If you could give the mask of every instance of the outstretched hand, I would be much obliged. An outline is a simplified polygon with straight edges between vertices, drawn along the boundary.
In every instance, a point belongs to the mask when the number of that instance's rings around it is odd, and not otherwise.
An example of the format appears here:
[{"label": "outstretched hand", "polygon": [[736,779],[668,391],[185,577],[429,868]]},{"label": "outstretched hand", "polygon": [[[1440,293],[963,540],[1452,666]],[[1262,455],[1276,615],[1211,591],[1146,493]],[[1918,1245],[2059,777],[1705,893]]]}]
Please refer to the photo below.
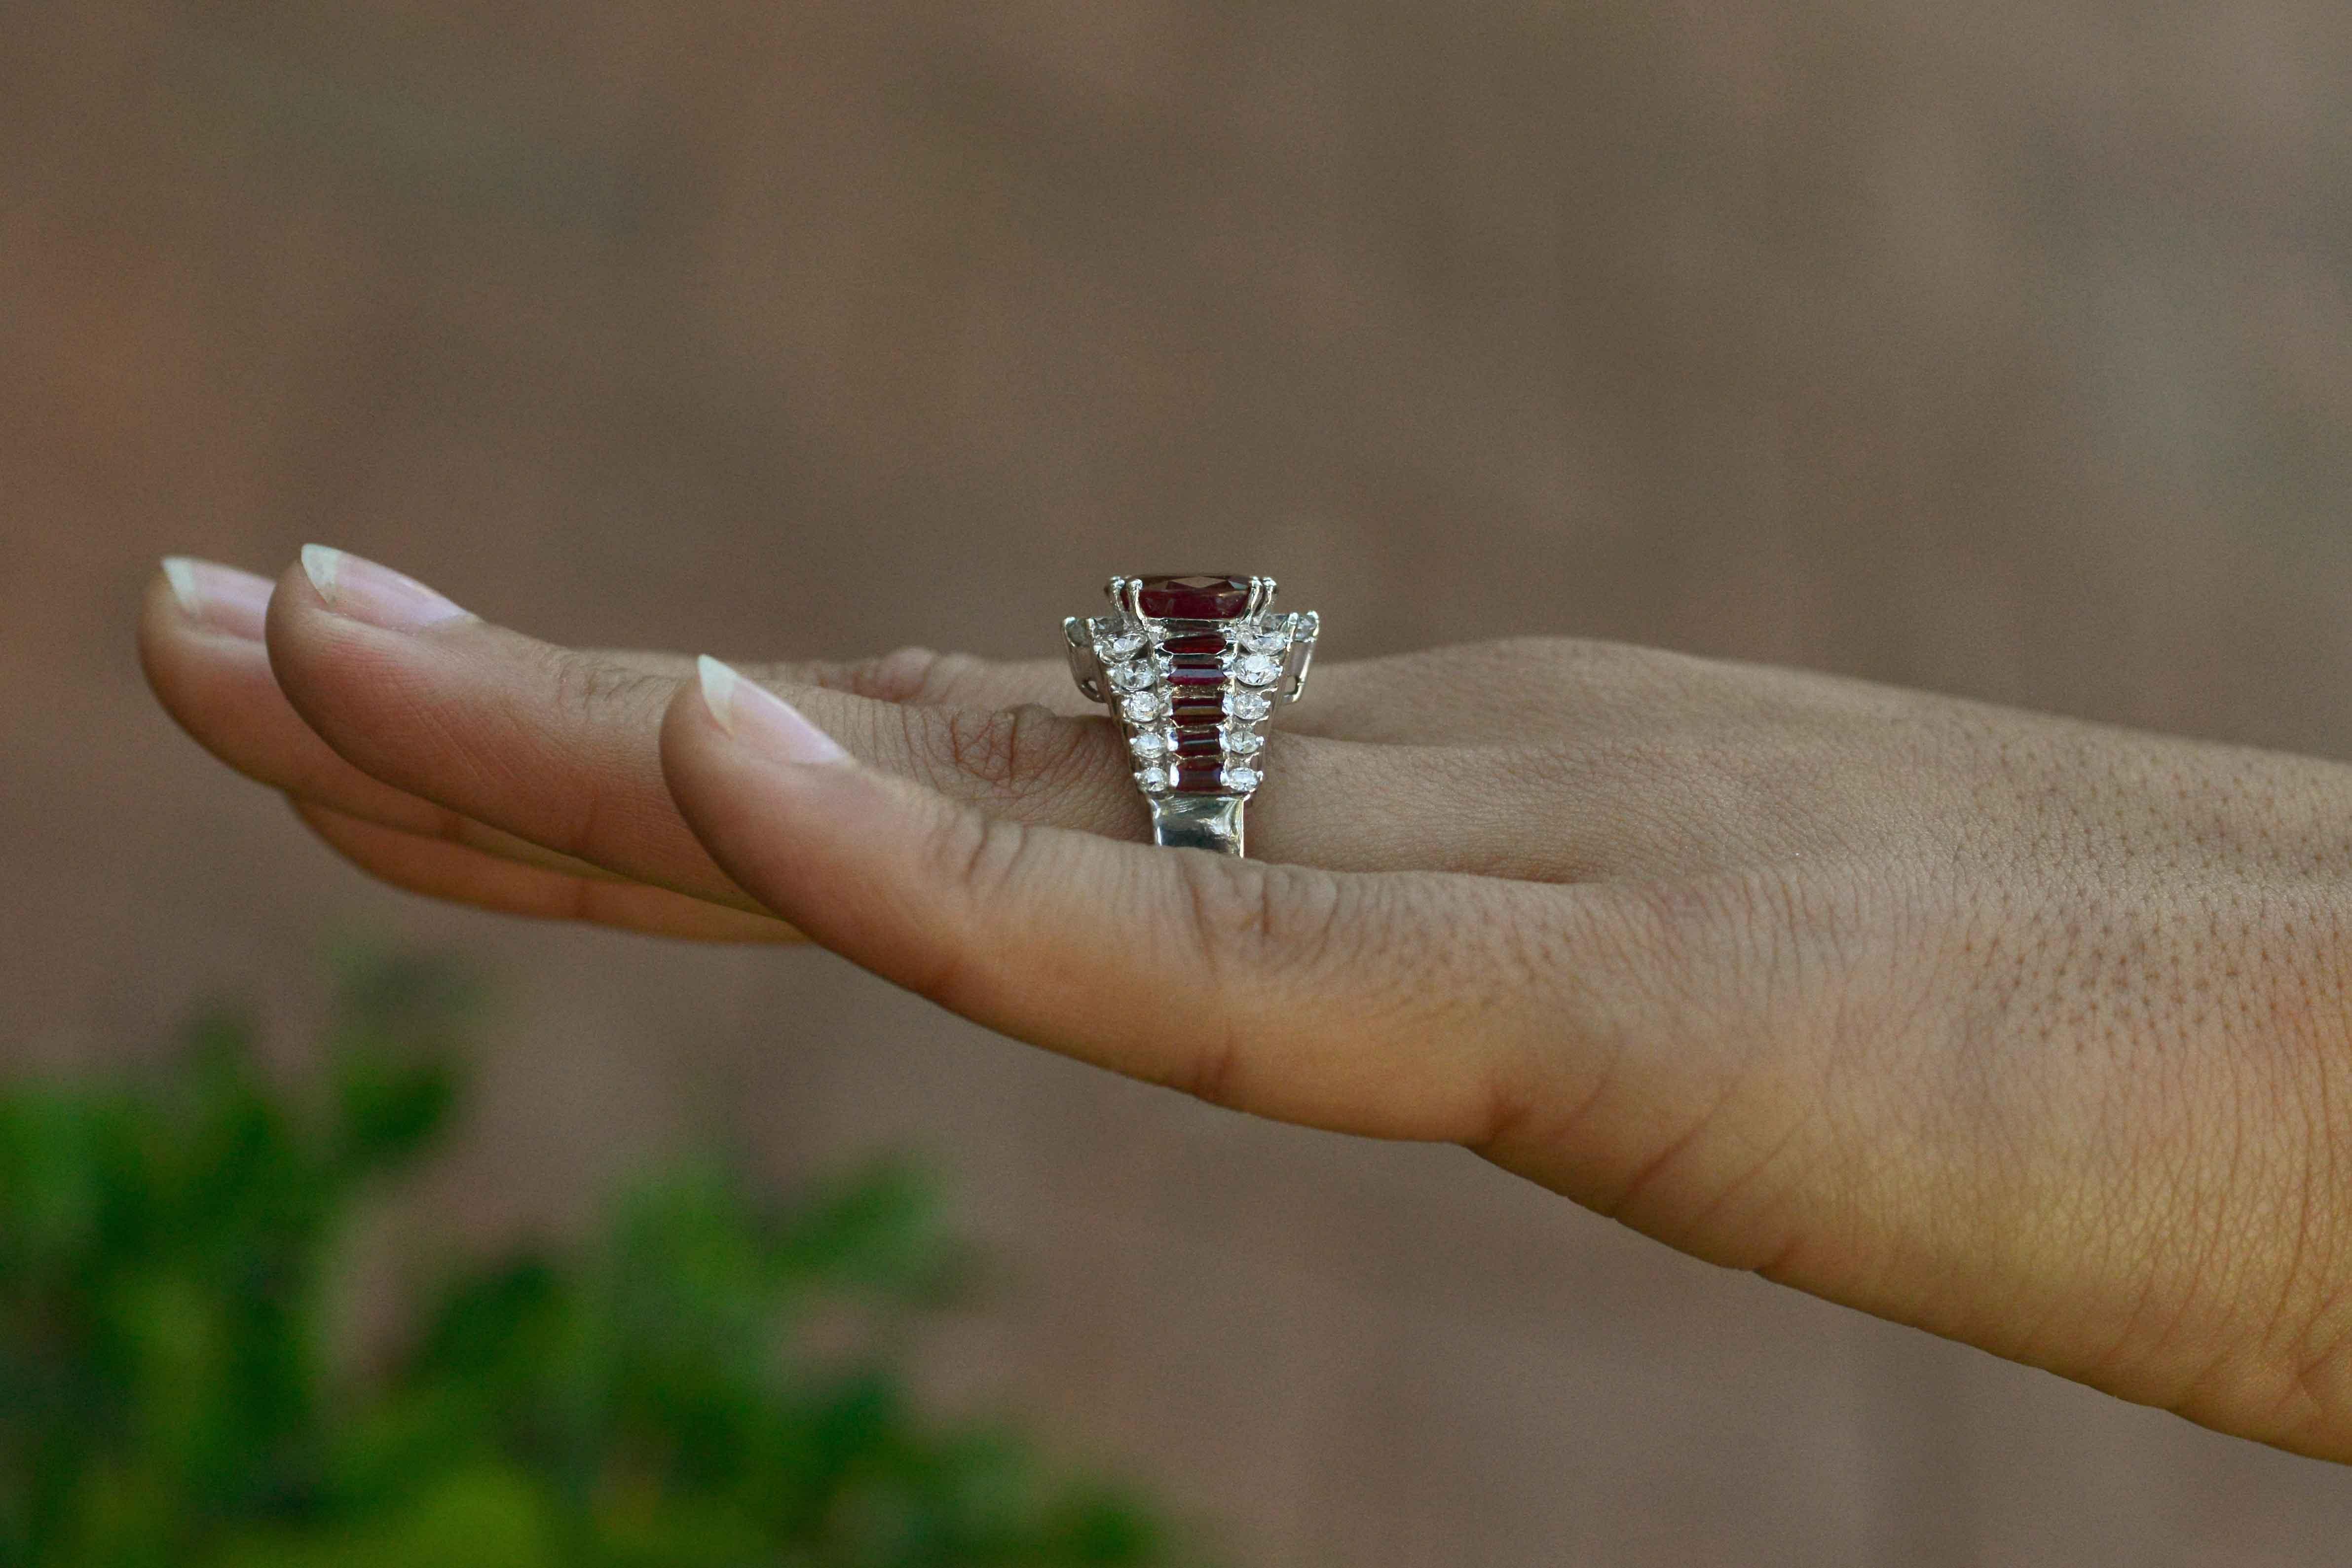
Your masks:
[{"label": "outstretched hand", "polygon": [[2352,770],[2309,760],[2161,739],[1808,675],[1591,644],[1526,641],[1318,668],[1313,702],[1286,711],[1251,822],[1252,862],[1151,848],[1118,731],[1070,693],[1060,662],[1005,665],[908,651],[865,664],[698,668],[683,657],[559,649],[490,626],[384,568],[317,549],[278,583],[177,561],[147,598],[141,647],[158,696],[223,761],[289,795],[309,825],[368,871],[404,887],[488,907],[709,939],[814,940],[961,1013],[1023,1039],[1249,1111],[1360,1134],[1452,1141],[1680,1248],[2288,1448],[2352,1459]]}]

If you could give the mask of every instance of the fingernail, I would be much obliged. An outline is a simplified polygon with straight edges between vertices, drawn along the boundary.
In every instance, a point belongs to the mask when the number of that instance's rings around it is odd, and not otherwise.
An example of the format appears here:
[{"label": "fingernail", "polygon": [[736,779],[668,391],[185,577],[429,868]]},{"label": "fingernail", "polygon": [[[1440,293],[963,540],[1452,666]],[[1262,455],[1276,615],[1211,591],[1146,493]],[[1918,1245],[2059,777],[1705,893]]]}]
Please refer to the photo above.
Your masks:
[{"label": "fingernail", "polygon": [[727,664],[705,655],[698,662],[702,697],[714,720],[731,736],[755,750],[793,763],[835,763],[852,760],[844,749],[787,701],[756,683],[745,680]]},{"label": "fingernail", "polygon": [[468,613],[431,588],[398,572],[340,550],[307,543],[299,553],[304,571],[321,598],[335,611],[388,630],[411,631],[465,616]]},{"label": "fingernail", "polygon": [[267,612],[274,584],[267,578],[201,559],[172,555],[162,560],[162,569],[182,614],[205,629],[248,640],[262,641]]}]

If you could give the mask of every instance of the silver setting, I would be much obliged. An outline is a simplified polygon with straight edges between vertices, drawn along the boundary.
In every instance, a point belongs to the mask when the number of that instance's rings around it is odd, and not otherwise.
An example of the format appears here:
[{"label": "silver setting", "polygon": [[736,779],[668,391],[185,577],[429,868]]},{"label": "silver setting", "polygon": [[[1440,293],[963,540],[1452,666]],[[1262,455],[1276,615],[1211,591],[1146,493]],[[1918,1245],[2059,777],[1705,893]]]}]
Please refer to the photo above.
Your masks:
[{"label": "silver setting", "polygon": [[1155,843],[1162,847],[1200,848],[1237,858],[1244,855],[1244,812],[1247,797],[1234,795],[1182,794],[1151,797]]},{"label": "silver setting", "polygon": [[[1125,731],[1138,787],[1152,810],[1155,843],[1239,856],[1243,853],[1244,805],[1264,781],[1265,724],[1276,706],[1297,700],[1303,692],[1319,627],[1317,614],[1276,614],[1276,584],[1272,577],[1252,576],[1244,615],[1227,621],[1148,617],[1142,613],[1140,577],[1111,576],[1105,589],[1111,614],[1064,621],[1069,664],[1075,683],[1089,701],[1107,704]],[[1182,753],[1172,706],[1178,694],[1175,659],[1166,644],[1222,636],[1217,684],[1184,682],[1186,694],[1220,697],[1216,750]],[[1186,763],[1217,768],[1214,790],[1176,788]],[[1205,671],[1201,650],[1187,648],[1188,669]],[[1196,741],[1205,740],[1205,723],[1189,730]]]},{"label": "silver setting", "polygon": [[1304,694],[1319,630],[1319,614],[1309,611],[1291,616],[1288,629],[1290,641],[1284,666],[1281,700],[1286,703],[1297,701]]},{"label": "silver setting", "polygon": [[1089,700],[1099,703],[1105,700],[1101,686],[1102,668],[1093,639],[1090,622],[1079,617],[1066,617],[1064,623],[1068,665],[1074,680],[1081,693]]}]

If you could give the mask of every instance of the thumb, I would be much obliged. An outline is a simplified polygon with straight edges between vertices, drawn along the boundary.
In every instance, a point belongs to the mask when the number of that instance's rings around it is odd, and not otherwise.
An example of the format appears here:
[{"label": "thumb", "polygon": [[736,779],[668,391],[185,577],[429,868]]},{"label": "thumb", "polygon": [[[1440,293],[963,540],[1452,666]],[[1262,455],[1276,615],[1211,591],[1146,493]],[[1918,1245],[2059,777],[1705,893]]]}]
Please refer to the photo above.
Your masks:
[{"label": "thumb", "polygon": [[1342,1131],[1478,1143],[1522,1100],[1534,986],[1496,970],[1530,950],[1526,925],[1546,889],[1441,873],[1344,874],[1130,844],[1075,831],[989,817],[909,782],[866,769],[781,698],[707,658],[668,707],[662,732],[663,772],[680,814],[716,862],[763,904],[843,956],[982,1025],[1090,1062],[1242,1110]]}]

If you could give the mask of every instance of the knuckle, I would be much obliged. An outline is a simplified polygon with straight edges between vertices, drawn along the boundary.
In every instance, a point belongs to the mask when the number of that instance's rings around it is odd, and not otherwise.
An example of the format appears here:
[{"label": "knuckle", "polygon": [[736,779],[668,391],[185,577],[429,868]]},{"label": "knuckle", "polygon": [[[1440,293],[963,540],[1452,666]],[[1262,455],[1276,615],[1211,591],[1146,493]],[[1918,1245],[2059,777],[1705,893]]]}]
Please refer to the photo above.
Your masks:
[{"label": "knuckle", "polygon": [[893,703],[933,703],[944,701],[960,684],[968,680],[980,661],[964,655],[945,653],[918,646],[908,646],[872,658],[845,664],[819,667],[820,683],[861,697]]},{"label": "knuckle", "polygon": [[1235,971],[1252,968],[1263,951],[1271,900],[1265,874],[1247,866],[1233,868],[1204,857],[1183,855],[1180,885],[1184,897],[1185,931],[1202,965],[1214,981],[1221,983]]},{"label": "knuckle", "polygon": [[[961,889],[960,901],[973,910],[990,909],[1004,898],[1031,852],[1031,840],[1022,824],[961,810],[943,811],[920,848],[933,883]],[[977,982],[979,971],[1000,949],[988,941],[951,941],[939,944],[927,969],[910,981],[914,990],[951,1007]]]},{"label": "knuckle", "polygon": [[928,660],[919,687],[908,701],[944,703],[965,700],[986,686],[989,672],[987,662],[967,653],[922,651]]},{"label": "knuckle", "polygon": [[983,899],[999,893],[1009,880],[1020,850],[1020,836],[1007,824],[967,811],[943,812],[930,848],[941,880]]},{"label": "knuckle", "polygon": [[1293,868],[1245,861],[1235,863],[1201,855],[1181,856],[1184,926],[1204,968],[1217,980],[1238,980],[1278,963],[1289,969],[1319,963],[1348,920],[1341,881],[1328,878],[1306,876]]},{"label": "knuckle", "polygon": [[1229,1022],[1203,1033],[1189,1053],[1169,1072],[1165,1086],[1209,1104],[1226,1109],[1241,1109],[1247,1095],[1241,1070],[1244,1054],[1242,1032],[1239,1026]]},{"label": "knuckle", "polygon": [[664,699],[677,683],[632,670],[594,654],[572,649],[557,649],[552,652],[551,671],[556,700],[563,711],[592,721],[606,717],[614,710],[642,704],[650,691],[657,685]]},{"label": "knuckle", "polygon": [[1021,745],[1017,717],[1010,710],[942,710],[933,726],[937,736],[939,760],[950,772],[996,789],[1007,789],[1017,784]]},{"label": "knuckle", "polygon": [[1017,797],[1048,793],[1075,784],[1090,772],[1097,752],[1086,727],[1034,704],[999,710],[945,708],[903,710],[901,718],[908,731],[909,752],[930,775],[925,781],[955,793],[970,795],[975,784],[986,795]]}]

